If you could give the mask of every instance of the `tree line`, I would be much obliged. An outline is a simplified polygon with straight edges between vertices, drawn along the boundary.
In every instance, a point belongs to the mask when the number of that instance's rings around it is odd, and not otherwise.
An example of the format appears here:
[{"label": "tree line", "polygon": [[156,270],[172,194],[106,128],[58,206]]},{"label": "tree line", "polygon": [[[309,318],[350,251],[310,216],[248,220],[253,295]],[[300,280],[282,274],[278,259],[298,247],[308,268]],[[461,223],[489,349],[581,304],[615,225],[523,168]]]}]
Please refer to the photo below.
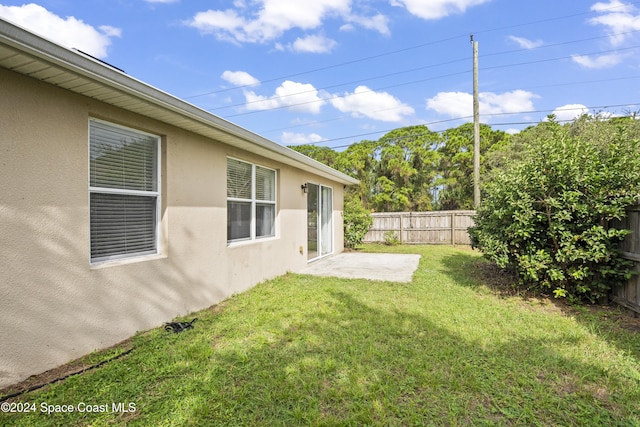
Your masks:
[{"label": "tree line", "polygon": [[[473,209],[473,124],[466,124],[440,132],[431,131],[426,125],[403,127],[389,132],[376,141],[364,140],[353,144],[343,151],[337,151],[330,148],[310,144],[289,147],[297,151],[360,180],[359,185],[348,187],[346,199],[358,198],[367,210],[380,212]],[[489,153],[507,146],[511,140],[511,135],[482,124],[480,128],[482,172],[486,173],[496,162],[483,161]]]}]

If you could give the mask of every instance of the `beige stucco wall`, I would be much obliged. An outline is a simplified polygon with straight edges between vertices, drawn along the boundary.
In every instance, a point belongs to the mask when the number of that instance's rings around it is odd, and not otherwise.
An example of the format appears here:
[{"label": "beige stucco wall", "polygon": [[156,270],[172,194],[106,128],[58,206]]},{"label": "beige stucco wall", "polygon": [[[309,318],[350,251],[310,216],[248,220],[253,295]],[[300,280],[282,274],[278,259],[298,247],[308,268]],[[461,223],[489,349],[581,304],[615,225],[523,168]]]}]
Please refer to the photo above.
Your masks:
[{"label": "beige stucco wall", "polygon": [[[71,93],[0,68],[0,387],[56,366],[87,353],[114,344],[140,331],[155,327],[178,316],[212,305],[265,279],[303,268],[306,264],[306,197],[299,188],[303,182],[314,181],[334,188],[334,252],[342,251],[342,185],[314,175],[116,108]],[[88,162],[88,121],[91,116],[163,136],[162,253],[154,257],[92,266],[89,259]],[[226,240],[226,159],[227,155],[278,169],[277,238],[228,246]]]}]

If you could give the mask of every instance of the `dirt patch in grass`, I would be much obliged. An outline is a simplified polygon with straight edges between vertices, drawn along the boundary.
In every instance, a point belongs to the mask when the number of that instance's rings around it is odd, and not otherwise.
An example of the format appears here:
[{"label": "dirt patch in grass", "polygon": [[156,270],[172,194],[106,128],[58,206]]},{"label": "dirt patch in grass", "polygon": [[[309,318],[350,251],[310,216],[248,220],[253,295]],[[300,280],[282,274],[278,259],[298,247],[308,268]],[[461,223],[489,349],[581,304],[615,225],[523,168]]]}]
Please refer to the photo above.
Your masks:
[{"label": "dirt patch in grass", "polygon": [[[17,399],[24,393],[42,388],[75,375],[81,375],[98,367],[125,356],[134,350],[134,345],[135,337],[131,337],[123,341],[114,345],[90,354],[81,357],[65,364],[41,373],[31,376],[20,382],[0,389],[0,402],[5,400],[10,401]],[[216,314],[221,313],[227,305],[228,301],[223,301],[209,308],[210,312]],[[144,335],[148,334],[153,330],[149,330],[138,335]]]},{"label": "dirt patch in grass", "polygon": [[74,375],[80,375],[105,364],[125,356],[133,350],[133,337],[124,341],[102,350],[82,357],[65,364],[39,374],[33,375],[18,383],[0,389],[0,401],[16,399],[21,395],[27,392],[39,389]]}]

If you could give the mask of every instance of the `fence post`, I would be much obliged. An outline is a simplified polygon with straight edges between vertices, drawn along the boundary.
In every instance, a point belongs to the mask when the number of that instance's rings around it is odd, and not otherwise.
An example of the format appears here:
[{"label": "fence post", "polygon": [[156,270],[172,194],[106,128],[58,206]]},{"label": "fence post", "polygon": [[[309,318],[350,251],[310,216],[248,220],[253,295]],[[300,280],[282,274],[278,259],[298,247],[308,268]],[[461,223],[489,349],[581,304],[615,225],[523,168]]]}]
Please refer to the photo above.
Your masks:
[{"label": "fence post", "polygon": [[399,235],[399,239],[401,245],[403,242],[403,215],[404,214],[400,213],[399,221],[400,219],[399,230],[400,228]]},{"label": "fence post", "polygon": [[451,243],[454,247],[455,245],[455,219],[456,215],[455,212],[451,212]]}]

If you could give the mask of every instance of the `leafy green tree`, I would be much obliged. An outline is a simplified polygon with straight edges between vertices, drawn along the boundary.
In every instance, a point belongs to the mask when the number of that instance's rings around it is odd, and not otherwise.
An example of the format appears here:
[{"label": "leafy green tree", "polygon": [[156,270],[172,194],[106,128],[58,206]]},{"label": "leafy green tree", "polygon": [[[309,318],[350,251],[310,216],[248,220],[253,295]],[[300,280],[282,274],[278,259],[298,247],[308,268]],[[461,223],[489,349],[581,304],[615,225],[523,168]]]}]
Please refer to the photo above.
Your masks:
[{"label": "leafy green tree", "polygon": [[440,135],[430,130],[424,125],[419,125],[396,129],[386,134],[378,141],[380,149],[379,160],[376,171],[377,177],[374,188],[373,207],[379,211],[405,211],[410,210],[419,211],[432,209],[432,184],[437,171],[438,153],[433,149],[440,142]]},{"label": "leafy green tree", "polygon": [[473,226],[470,230],[473,245],[483,251],[484,255],[502,268],[513,270],[527,287],[573,300],[594,302],[609,293],[612,287],[630,277],[630,263],[623,259],[618,248],[621,241],[629,232],[608,227],[610,220],[625,218],[625,209],[636,201],[640,192],[640,157],[636,155],[640,147],[637,123],[601,120],[584,117],[571,124],[560,126],[551,115],[549,121],[528,129],[515,136],[516,143],[526,148],[521,160],[508,166],[485,185],[485,194]]},{"label": "leafy green tree", "polygon": [[411,204],[409,196],[410,189],[399,185],[385,176],[379,176],[374,187],[374,195],[372,196],[371,203],[374,209],[375,210],[381,212],[397,212],[408,211]]},{"label": "leafy green tree", "polygon": [[293,150],[305,155],[326,165],[335,168],[337,159],[339,157],[339,153],[332,149],[328,147],[321,146],[310,144],[301,144],[303,145],[288,146]]},{"label": "leafy green tree", "polygon": [[373,191],[376,181],[376,171],[379,154],[379,145],[377,142],[364,140],[350,145],[347,149],[339,153],[335,167],[339,170],[359,180],[359,185],[356,187],[352,186],[348,187],[348,192],[355,197],[359,197],[365,207],[369,208],[371,204],[370,200],[373,195]]},{"label": "leafy green tree", "polygon": [[[442,142],[438,148],[440,159],[437,178],[434,185],[439,188],[437,208],[443,210],[472,209],[474,204],[473,178],[474,134],[473,123],[467,123],[455,128],[449,129],[442,132]],[[502,131],[493,130],[490,126],[481,123],[480,132],[481,176],[488,172],[485,163],[486,153],[496,146],[502,146],[509,143],[510,135]]]}]

